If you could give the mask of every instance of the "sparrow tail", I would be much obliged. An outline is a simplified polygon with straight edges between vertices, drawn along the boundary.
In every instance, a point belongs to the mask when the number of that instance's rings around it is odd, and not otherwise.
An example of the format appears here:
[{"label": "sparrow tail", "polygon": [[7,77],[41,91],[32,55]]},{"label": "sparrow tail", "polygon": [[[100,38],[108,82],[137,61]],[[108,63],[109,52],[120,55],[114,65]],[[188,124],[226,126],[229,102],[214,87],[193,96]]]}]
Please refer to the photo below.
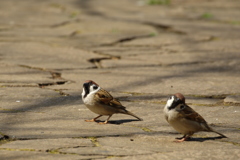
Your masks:
[{"label": "sparrow tail", "polygon": [[214,132],[218,134],[224,138],[226,138],[228,137],[216,131],[211,128],[210,127],[210,131]]},{"label": "sparrow tail", "polygon": [[130,115],[138,119],[140,121],[144,121],[142,120],[144,119],[140,118],[131,112],[126,110],[125,110],[124,114]]}]

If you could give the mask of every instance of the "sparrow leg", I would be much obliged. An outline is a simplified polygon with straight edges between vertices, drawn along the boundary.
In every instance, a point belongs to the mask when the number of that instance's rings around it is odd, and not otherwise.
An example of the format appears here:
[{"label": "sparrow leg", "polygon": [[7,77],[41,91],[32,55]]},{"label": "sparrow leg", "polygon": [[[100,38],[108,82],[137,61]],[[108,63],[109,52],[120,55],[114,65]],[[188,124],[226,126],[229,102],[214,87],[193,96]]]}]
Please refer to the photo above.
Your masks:
[{"label": "sparrow leg", "polygon": [[109,116],[105,122],[101,122],[98,124],[107,124],[112,115],[109,115]]},{"label": "sparrow leg", "polygon": [[94,122],[103,115],[100,115],[98,116],[93,119],[89,120],[84,120],[87,122]]},{"label": "sparrow leg", "polygon": [[178,138],[178,137],[174,139],[182,139],[186,137],[187,136],[186,134],[182,137]]},{"label": "sparrow leg", "polygon": [[175,142],[181,142],[186,141],[190,139],[190,135],[183,135],[185,136],[181,139],[174,141]]}]

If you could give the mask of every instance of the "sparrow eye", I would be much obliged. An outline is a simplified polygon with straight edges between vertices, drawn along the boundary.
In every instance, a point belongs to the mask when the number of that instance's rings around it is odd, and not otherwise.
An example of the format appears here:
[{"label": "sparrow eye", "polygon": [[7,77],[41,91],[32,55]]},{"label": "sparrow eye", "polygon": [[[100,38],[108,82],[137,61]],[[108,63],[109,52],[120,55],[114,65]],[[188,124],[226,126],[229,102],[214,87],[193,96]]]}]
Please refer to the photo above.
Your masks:
[{"label": "sparrow eye", "polygon": [[98,89],[98,86],[93,86],[93,88],[94,90]]}]

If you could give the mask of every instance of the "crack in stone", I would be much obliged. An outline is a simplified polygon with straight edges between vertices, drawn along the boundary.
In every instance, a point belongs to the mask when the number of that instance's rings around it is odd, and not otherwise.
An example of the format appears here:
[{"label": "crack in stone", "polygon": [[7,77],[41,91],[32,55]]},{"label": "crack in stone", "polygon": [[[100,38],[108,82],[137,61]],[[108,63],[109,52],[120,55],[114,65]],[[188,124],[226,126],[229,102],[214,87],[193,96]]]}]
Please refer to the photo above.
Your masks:
[{"label": "crack in stone", "polygon": [[58,92],[60,95],[65,96],[69,96],[71,94],[68,94],[64,92],[63,93],[63,89],[55,89],[54,91]]},{"label": "crack in stone", "polygon": [[226,97],[227,96],[232,94],[228,94],[214,95],[198,95],[188,94],[190,95],[185,95],[187,96],[199,98],[204,98],[217,99],[225,99]]},{"label": "crack in stone", "polygon": [[56,72],[50,72],[50,74],[51,74],[53,79],[62,79],[61,74],[62,73]]},{"label": "crack in stone", "polygon": [[44,83],[38,83],[39,87],[42,88],[46,87],[47,86],[58,85],[62,85],[66,83],[67,82],[69,81],[56,81],[58,82]]},{"label": "crack in stone", "polygon": [[[1,135],[0,140],[0,146],[3,144],[10,143],[8,142],[14,141],[17,139],[13,136],[10,136],[0,132],[0,137]],[[1,149],[1,148],[0,147],[0,149]]]},{"label": "crack in stone", "polygon": [[[0,113],[13,113],[22,112],[24,111],[13,109],[8,109],[0,107],[0,111],[2,111]],[[0,135],[1,135],[1,134],[0,133]]]},{"label": "crack in stone", "polygon": [[90,51],[94,54],[95,54],[103,56],[110,57],[114,59],[121,59],[121,57],[119,56],[114,56],[110,54],[107,54],[97,50],[92,50],[94,51]]},{"label": "crack in stone", "polygon": [[88,60],[88,62],[93,63],[96,67],[97,68],[104,68],[101,63],[102,60],[108,60],[119,59],[121,58],[111,57],[106,57],[102,58],[92,58]]},{"label": "crack in stone", "polygon": [[97,51],[91,51],[95,54],[106,56],[107,57],[95,58],[88,59],[88,62],[93,63],[95,66],[95,68],[104,68],[101,63],[101,61],[106,60],[118,60],[122,58],[119,56],[114,56],[107,54],[102,53]]},{"label": "crack in stone", "polygon": [[[40,70],[40,71],[49,72],[51,75],[53,80],[54,79],[61,79],[62,81],[53,82],[45,83],[38,83],[38,86],[41,88],[43,88],[47,86],[58,85],[63,85],[68,82],[70,82],[61,77],[61,73],[59,72],[54,71],[49,69],[39,67],[35,67],[26,65],[18,65],[18,66],[26,68]],[[61,92],[60,94],[62,95],[63,93]],[[64,95],[66,95],[65,93]]]},{"label": "crack in stone", "polygon": [[56,24],[50,25],[51,28],[55,28],[64,26],[72,23],[74,23],[78,22],[76,23],[80,22],[80,19],[76,19],[74,20],[66,21]]},{"label": "crack in stone", "polygon": [[64,79],[61,77],[61,73],[48,69],[39,67],[35,67],[26,65],[20,65],[22,64],[18,65],[18,66],[30,69],[34,69],[42,71],[49,72],[52,76],[53,79]]},{"label": "crack in stone", "polygon": [[6,148],[0,148],[0,150],[4,150],[13,151],[37,151],[40,152],[38,150],[32,149],[20,149]]},{"label": "crack in stone", "polygon": [[92,143],[94,147],[100,147],[102,145],[98,142],[97,137],[87,137],[87,139],[89,139]]},{"label": "crack in stone", "polygon": [[38,25],[40,24],[36,25],[30,24],[26,25],[24,24],[20,24],[8,25],[7,27],[0,29],[0,33],[2,31],[6,31],[11,30],[17,28],[55,28],[60,27],[73,23],[77,23],[81,21],[78,17],[77,19],[66,21],[60,22],[60,23],[45,25]]},{"label": "crack in stone", "polygon": [[212,63],[215,61],[194,61],[192,62],[185,62],[177,63],[163,64],[162,63],[158,64],[158,66],[167,67],[178,66],[189,65],[204,64]]},{"label": "crack in stone", "polygon": [[0,141],[6,140],[10,140],[11,138],[7,135],[4,134],[0,132],[0,135],[3,137],[0,137]]},{"label": "crack in stone", "polygon": [[31,84],[17,85],[12,85],[8,84],[10,85],[6,84],[8,85],[0,85],[0,89],[2,87],[36,87],[40,86],[36,84],[36,85]]},{"label": "crack in stone", "polygon": [[[47,149],[45,152],[53,154],[59,154],[72,155],[79,155],[75,153],[62,152],[58,150],[62,149],[64,148],[60,148],[58,149]],[[69,148],[71,148],[70,146]]]},{"label": "crack in stone", "polygon": [[126,42],[131,41],[136,39],[145,38],[151,37],[155,36],[151,34],[146,34],[144,35],[139,35],[133,36],[122,38],[120,39],[110,43],[100,44],[100,46],[112,46],[116,45],[120,43],[120,44]]},{"label": "crack in stone", "polygon": [[182,35],[186,35],[187,34],[186,32],[174,29],[172,26],[168,25],[161,24],[152,22],[143,22],[141,23],[149,26],[150,26],[154,28],[159,32],[164,32],[162,31],[167,32],[174,33]]},{"label": "crack in stone", "polygon": [[223,105],[226,106],[240,106],[240,103],[234,102],[223,102]]}]

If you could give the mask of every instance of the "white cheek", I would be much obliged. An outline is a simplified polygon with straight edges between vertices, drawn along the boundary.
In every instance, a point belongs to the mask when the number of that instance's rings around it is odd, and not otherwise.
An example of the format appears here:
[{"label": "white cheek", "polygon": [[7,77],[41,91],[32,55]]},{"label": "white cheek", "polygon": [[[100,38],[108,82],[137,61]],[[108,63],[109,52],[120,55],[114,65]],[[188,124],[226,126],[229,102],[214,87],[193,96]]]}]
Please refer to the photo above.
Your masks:
[{"label": "white cheek", "polygon": [[[93,90],[90,88],[91,91],[90,92],[85,98],[84,96],[83,98],[84,94],[82,94],[82,98],[83,102],[87,105],[91,105],[90,106],[95,104],[94,96],[96,92],[98,92],[100,90],[100,86],[97,90]],[[84,93],[86,92],[84,91],[83,91]]]},{"label": "white cheek", "polygon": [[172,98],[168,100],[166,106],[164,106],[168,108],[173,104],[174,98],[174,97],[172,97]]},{"label": "white cheek", "polygon": [[90,87],[90,91],[89,95],[92,94],[94,94],[100,90],[100,87],[97,88],[99,89],[94,90],[93,87]]},{"label": "white cheek", "polygon": [[83,89],[81,96],[82,94],[82,99],[85,94],[85,90]]}]

